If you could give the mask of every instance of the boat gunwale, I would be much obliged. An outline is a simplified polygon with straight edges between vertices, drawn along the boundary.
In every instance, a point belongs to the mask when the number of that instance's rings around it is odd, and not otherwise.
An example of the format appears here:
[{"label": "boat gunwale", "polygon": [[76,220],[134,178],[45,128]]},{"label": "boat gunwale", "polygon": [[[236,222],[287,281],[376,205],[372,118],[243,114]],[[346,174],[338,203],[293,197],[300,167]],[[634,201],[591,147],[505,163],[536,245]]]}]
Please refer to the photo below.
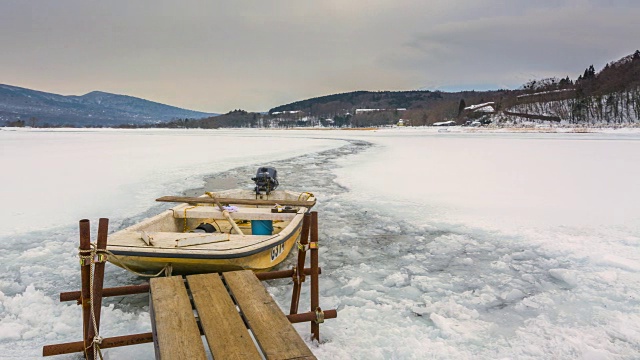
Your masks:
[{"label": "boat gunwale", "polygon": [[[137,245],[111,245],[107,242],[107,250],[117,256],[145,257],[150,258],[179,258],[202,259],[230,259],[247,257],[267,251],[274,247],[290,240],[293,235],[298,236],[302,225],[304,214],[309,211],[310,207],[300,207],[297,213],[280,232],[260,241],[244,244],[239,244],[233,248],[219,249],[188,247],[153,247]],[[191,205],[187,203],[182,203],[133,225],[115,232],[109,236],[129,231],[134,232],[164,218],[170,218],[175,219],[176,212],[183,210]],[[246,190],[238,189],[232,189],[215,193],[219,195],[223,194],[228,196],[232,194],[246,192]],[[299,193],[287,190],[281,192],[294,196]],[[241,238],[236,238],[234,242],[241,241]],[[245,235],[246,239],[254,235]],[[200,197],[206,198],[207,194]],[[311,194],[310,198],[316,198]],[[252,249],[242,251],[248,248]],[[261,237],[264,235],[256,235]]]},{"label": "boat gunwale", "polygon": [[[268,250],[287,241],[293,236],[297,234],[302,225],[302,221],[299,221],[291,232],[290,232],[280,240],[268,244],[252,250],[242,252],[230,253],[229,250],[201,249],[187,249],[181,248],[180,253],[176,252],[175,248],[156,248],[154,252],[120,250],[115,248],[121,248],[127,246],[111,246],[109,251],[115,255],[122,256],[128,256],[166,258],[183,258],[206,259],[227,259],[247,257]],[[226,252],[223,254],[204,254],[201,252]],[[280,236],[280,233],[269,239],[265,239],[263,242],[271,240]],[[255,243],[245,246],[248,247],[261,243]],[[143,249],[138,246],[133,246],[129,248],[136,248]]]}]

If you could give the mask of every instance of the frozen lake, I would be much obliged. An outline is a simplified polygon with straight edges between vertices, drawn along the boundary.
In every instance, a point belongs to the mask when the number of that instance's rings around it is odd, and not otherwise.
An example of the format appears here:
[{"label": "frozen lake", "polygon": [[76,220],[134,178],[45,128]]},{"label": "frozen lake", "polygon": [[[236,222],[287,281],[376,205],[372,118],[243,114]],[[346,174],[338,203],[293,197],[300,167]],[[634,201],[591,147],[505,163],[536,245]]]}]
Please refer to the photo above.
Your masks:
[{"label": "frozen lake", "polygon": [[[0,358],[38,358],[43,344],[80,340],[80,308],[74,304],[57,302],[57,292],[79,288],[77,258],[77,219],[111,218],[111,232],[168,206],[154,203],[154,198],[204,186],[204,178],[250,179],[259,165],[275,165],[283,188],[313,192],[319,198],[321,283],[321,307],[339,309],[338,318],[321,325],[322,344],[310,346],[320,359],[635,359],[640,357],[640,193],[640,134],[577,134],[437,133],[418,128],[374,131],[277,131],[255,130],[196,131],[162,130],[0,131],[0,194],[7,205],[0,214]],[[145,297],[135,296],[131,300],[111,299],[103,307],[103,334],[107,336],[150,331]],[[152,346],[146,345],[104,351],[109,358],[153,358]],[[141,281],[114,266],[107,269],[107,286]],[[270,282],[268,289],[283,307],[287,307],[291,291],[285,282]],[[306,336],[308,324],[295,325]]]}]

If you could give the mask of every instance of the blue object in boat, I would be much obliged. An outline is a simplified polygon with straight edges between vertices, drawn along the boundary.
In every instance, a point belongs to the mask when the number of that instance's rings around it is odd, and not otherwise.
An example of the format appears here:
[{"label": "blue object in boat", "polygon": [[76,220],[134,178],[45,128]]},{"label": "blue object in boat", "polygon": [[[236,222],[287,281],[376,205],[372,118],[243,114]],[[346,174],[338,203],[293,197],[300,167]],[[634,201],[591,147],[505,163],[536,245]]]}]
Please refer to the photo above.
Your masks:
[{"label": "blue object in boat", "polygon": [[251,223],[252,235],[272,235],[273,233],[273,224],[272,220],[252,220]]}]

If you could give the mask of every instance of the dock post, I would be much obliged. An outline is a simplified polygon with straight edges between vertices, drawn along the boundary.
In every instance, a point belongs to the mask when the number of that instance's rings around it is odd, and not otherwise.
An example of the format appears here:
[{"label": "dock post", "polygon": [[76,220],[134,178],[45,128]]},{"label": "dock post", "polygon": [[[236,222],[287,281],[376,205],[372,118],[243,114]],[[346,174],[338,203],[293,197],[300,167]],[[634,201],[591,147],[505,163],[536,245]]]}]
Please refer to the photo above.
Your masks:
[{"label": "dock post", "polygon": [[91,341],[89,338],[89,332],[92,324],[91,319],[91,313],[92,309],[90,299],[90,280],[91,262],[89,259],[91,255],[90,234],[90,221],[87,219],[83,219],[79,221],[80,241],[80,254],[81,276],[81,300],[83,320],[83,331],[84,353],[86,359],[94,360],[93,355],[93,351],[88,351]]},{"label": "dock post", "polygon": [[311,322],[311,330],[313,339],[319,342],[319,324],[321,320],[319,315],[323,313],[319,307],[319,280],[318,261],[319,263],[318,254],[318,215],[317,211],[313,211],[311,214],[310,232],[311,238],[309,246],[310,250],[311,284],[310,283],[311,296],[311,312],[315,312],[318,316],[315,320]]},{"label": "dock post", "polygon": [[304,268],[306,257],[306,248],[309,241],[310,215],[309,212],[304,214],[303,222],[298,249],[298,259],[297,266],[294,270],[293,279],[294,283],[292,292],[292,296],[290,310],[290,314],[297,314],[302,284],[305,280]]},{"label": "dock post", "polygon": [[[93,340],[95,336],[99,334],[101,310],[104,274],[106,255],[100,253],[95,261],[93,280],[93,287],[91,290],[93,293],[92,310],[89,331],[87,337],[91,344],[87,349],[87,352],[94,354],[95,352]],[[106,250],[109,219],[100,217],[99,222],[97,240],[96,244],[97,250]]]}]

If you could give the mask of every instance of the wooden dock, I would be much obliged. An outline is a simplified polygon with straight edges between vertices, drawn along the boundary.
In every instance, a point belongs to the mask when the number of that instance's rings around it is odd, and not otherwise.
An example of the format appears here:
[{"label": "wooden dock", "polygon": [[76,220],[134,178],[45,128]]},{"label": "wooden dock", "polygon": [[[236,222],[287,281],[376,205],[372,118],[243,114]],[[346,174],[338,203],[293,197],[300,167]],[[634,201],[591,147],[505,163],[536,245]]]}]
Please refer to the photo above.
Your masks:
[{"label": "wooden dock", "polygon": [[[319,306],[318,276],[321,272],[318,262],[318,243],[317,212],[305,213],[299,244],[297,264],[292,269],[258,273],[247,270],[219,273],[152,278],[149,283],[108,288],[103,288],[104,263],[108,254],[105,250],[108,226],[108,219],[100,219],[97,243],[90,243],[89,220],[80,220],[80,266],[82,282],[82,290],[60,293],[60,301],[76,301],[82,308],[83,328],[81,341],[43,346],[43,356],[49,356],[80,352],[89,360],[102,358],[101,349],[153,342],[157,359],[207,359],[210,354],[216,359],[316,359],[305,342],[291,324],[310,321],[312,340],[319,341],[319,323],[338,317],[335,309],[323,311]],[[102,297],[127,295],[149,293],[152,332],[108,337],[101,336],[100,331]],[[266,290],[260,281],[289,278],[294,282],[289,315],[285,315]],[[310,311],[298,313],[301,289],[307,275],[310,277]],[[306,252],[310,252],[310,268],[304,268]]]},{"label": "wooden dock", "polygon": [[[316,359],[311,351],[258,279],[252,271],[238,271],[221,274],[188,275],[185,282],[180,276],[150,279],[150,303],[156,359],[207,359],[205,346],[207,346],[215,359],[262,359],[261,355],[268,359]],[[199,319],[206,341],[206,345],[202,339],[196,319]],[[189,296],[189,292],[193,301],[193,308]]]}]

